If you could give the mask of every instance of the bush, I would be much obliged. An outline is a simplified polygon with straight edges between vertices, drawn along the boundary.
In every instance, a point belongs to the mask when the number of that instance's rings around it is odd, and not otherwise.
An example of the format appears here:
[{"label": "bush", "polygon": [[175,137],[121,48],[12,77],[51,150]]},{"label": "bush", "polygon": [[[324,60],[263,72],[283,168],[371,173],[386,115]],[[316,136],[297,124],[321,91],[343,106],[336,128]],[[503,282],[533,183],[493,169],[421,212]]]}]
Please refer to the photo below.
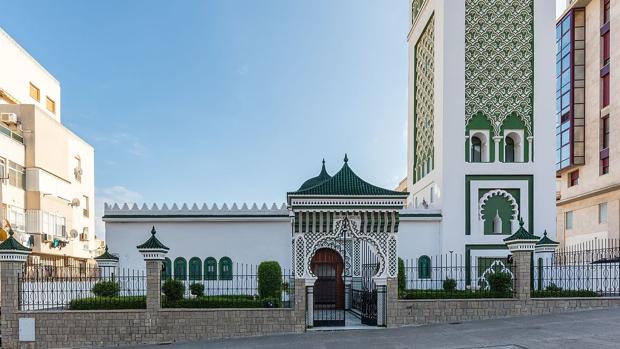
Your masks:
[{"label": "bush", "polygon": [[93,285],[91,290],[93,294],[97,297],[117,297],[120,292],[120,286],[117,282],[113,281],[100,281]]},{"label": "bush", "polygon": [[265,261],[260,263],[258,270],[258,292],[260,298],[281,298],[282,286],[282,272],[279,263],[275,261]]},{"label": "bush", "polygon": [[443,281],[443,289],[446,291],[452,291],[456,290],[457,284],[456,280],[451,278],[448,278]]},{"label": "bush", "polygon": [[532,291],[531,297],[535,298],[539,298],[560,297],[597,297],[599,296],[596,292],[588,290],[562,290],[561,287],[559,291],[544,290],[540,291]]},{"label": "bush", "polygon": [[402,291],[406,289],[405,265],[403,259],[399,257],[398,260],[398,272],[397,276],[398,288],[399,291]]},{"label": "bush", "polygon": [[408,290],[400,292],[399,295],[399,299],[474,299],[497,298],[511,298],[513,294],[504,292],[503,293],[488,291],[458,290],[447,291],[430,289],[432,290]]},{"label": "bush", "polygon": [[260,299],[250,296],[233,296],[206,296],[189,299],[182,299],[175,301],[171,301],[164,299],[162,303],[162,307],[167,308],[282,308],[282,303],[280,298],[266,298]]},{"label": "bush", "polygon": [[203,284],[198,283],[194,283],[190,285],[190,291],[192,295],[199,296],[203,296],[204,294],[204,290],[205,288]]},{"label": "bush", "polygon": [[547,291],[555,292],[559,292],[563,290],[562,288],[553,283],[551,283],[544,289]]},{"label": "bush", "polygon": [[76,299],[72,300],[69,304],[69,310],[102,310],[125,309],[146,309],[146,296],[128,296],[126,297],[95,297]]},{"label": "bush", "polygon": [[491,292],[504,293],[509,293],[512,289],[512,277],[509,273],[505,272],[496,272],[487,276],[487,280],[489,284]]},{"label": "bush", "polygon": [[172,301],[176,301],[182,299],[185,291],[185,287],[183,283],[178,280],[171,279],[166,281],[162,287],[162,291],[168,300]]}]

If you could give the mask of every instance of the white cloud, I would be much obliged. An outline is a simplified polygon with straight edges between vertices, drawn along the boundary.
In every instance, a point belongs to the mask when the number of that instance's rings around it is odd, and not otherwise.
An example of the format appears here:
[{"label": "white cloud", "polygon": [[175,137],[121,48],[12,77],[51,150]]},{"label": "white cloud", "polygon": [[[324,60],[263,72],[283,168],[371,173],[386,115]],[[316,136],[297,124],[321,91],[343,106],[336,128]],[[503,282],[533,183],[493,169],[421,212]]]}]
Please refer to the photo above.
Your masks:
[{"label": "white cloud", "polygon": [[137,137],[128,133],[124,133],[114,133],[107,136],[99,136],[95,137],[95,141],[102,143],[106,143],[113,146],[117,147],[121,147],[127,152],[133,155],[140,157],[146,155],[147,148],[145,147]]},{"label": "white cloud", "polygon": [[135,203],[143,200],[143,197],[140,193],[132,191],[122,186],[111,186],[113,187],[101,188],[96,188],[95,211],[96,236],[101,239],[105,238],[105,226],[102,220],[102,218],[104,211],[104,203]]}]

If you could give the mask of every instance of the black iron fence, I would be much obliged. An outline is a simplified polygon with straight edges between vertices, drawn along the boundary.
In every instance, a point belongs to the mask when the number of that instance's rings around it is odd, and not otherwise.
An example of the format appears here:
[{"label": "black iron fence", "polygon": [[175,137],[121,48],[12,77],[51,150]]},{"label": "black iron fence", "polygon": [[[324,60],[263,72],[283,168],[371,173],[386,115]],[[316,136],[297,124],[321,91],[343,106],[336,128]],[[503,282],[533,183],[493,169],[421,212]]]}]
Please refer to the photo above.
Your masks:
[{"label": "black iron fence", "polygon": [[146,276],[145,271],[104,267],[82,266],[66,266],[60,267],[49,265],[38,265],[26,263],[18,276],[18,297],[19,309],[24,311],[55,310],[65,309],[72,310],[101,309],[140,309],[146,307]]},{"label": "black iron fence", "polygon": [[291,271],[284,269],[279,275],[269,274],[264,275],[264,280],[261,280],[257,266],[239,263],[232,266],[232,271],[224,275],[196,274],[185,274],[181,273],[162,277],[161,295],[162,299],[162,307],[167,308],[289,308],[294,305],[294,277]]},{"label": "black iron fence", "polygon": [[532,297],[571,297],[620,296],[620,246],[617,240],[597,240],[565,248],[558,249],[552,256],[545,258],[539,257],[534,260],[532,293]]},{"label": "black iron fence", "polygon": [[516,275],[515,266],[511,258],[507,257],[480,257],[472,258],[469,262],[461,255],[451,254],[431,257],[424,256],[414,259],[408,259],[401,262],[399,270],[399,297],[403,299],[480,298],[509,298],[513,296]]}]

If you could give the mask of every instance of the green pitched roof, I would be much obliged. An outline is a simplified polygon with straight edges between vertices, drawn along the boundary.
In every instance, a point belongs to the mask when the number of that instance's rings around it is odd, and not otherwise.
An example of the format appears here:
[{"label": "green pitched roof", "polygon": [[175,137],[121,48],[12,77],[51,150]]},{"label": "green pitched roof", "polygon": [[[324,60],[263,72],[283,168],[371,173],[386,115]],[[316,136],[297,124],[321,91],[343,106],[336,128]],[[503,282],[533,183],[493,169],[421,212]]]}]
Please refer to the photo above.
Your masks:
[{"label": "green pitched roof", "polygon": [[106,244],[105,251],[102,255],[94,258],[96,260],[118,260],[120,259],[116,256],[115,256],[108,252],[108,247]]},{"label": "green pitched roof", "polygon": [[325,161],[323,158],[322,164],[322,168],[320,173],[318,176],[311,178],[304,182],[298,190],[299,191],[307,189],[315,186],[322,183],[331,178],[331,177],[327,172],[325,166]]},{"label": "green pitched roof", "polygon": [[544,232],[543,238],[539,240],[539,241],[535,244],[539,246],[542,245],[555,245],[555,246],[559,245],[559,243],[548,238],[546,230]]},{"label": "green pitched roof", "polygon": [[391,196],[406,197],[409,193],[395,191],[382,188],[368,183],[355,174],[348,164],[348,158],[345,154],[344,164],[338,173],[322,182],[307,188],[301,188],[297,191],[287,193],[290,195],[335,196]]},{"label": "green pitched roof", "polygon": [[14,233],[12,229],[10,227],[9,232],[9,236],[6,240],[1,243],[0,244],[0,251],[18,251],[29,252],[32,250],[31,249],[24,246],[20,243],[13,237]]},{"label": "green pitched roof", "polygon": [[520,227],[519,228],[515,233],[508,237],[503,240],[504,242],[508,242],[518,240],[538,240],[541,238],[538,236],[536,236],[528,232],[524,227],[524,223],[522,219],[523,218],[519,218],[519,223]]},{"label": "green pitched roof", "polygon": [[137,246],[138,249],[160,249],[169,250],[169,248],[164,245],[155,237],[156,231],[154,226],[153,225],[151,232],[151,236],[147,241],[142,244]]}]

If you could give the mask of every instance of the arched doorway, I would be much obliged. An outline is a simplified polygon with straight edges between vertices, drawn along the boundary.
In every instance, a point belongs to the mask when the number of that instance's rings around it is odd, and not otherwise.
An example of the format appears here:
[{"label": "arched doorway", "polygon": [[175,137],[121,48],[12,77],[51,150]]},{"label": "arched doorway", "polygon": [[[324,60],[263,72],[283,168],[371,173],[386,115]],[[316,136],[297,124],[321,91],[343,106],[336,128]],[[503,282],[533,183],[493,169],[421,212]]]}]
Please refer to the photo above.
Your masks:
[{"label": "arched doorway", "polygon": [[328,248],[323,248],[316,251],[311,261],[311,269],[313,273],[317,278],[314,285],[314,326],[345,326],[345,308],[344,303],[345,299],[343,274],[344,268],[344,262],[340,254],[335,250]]}]

